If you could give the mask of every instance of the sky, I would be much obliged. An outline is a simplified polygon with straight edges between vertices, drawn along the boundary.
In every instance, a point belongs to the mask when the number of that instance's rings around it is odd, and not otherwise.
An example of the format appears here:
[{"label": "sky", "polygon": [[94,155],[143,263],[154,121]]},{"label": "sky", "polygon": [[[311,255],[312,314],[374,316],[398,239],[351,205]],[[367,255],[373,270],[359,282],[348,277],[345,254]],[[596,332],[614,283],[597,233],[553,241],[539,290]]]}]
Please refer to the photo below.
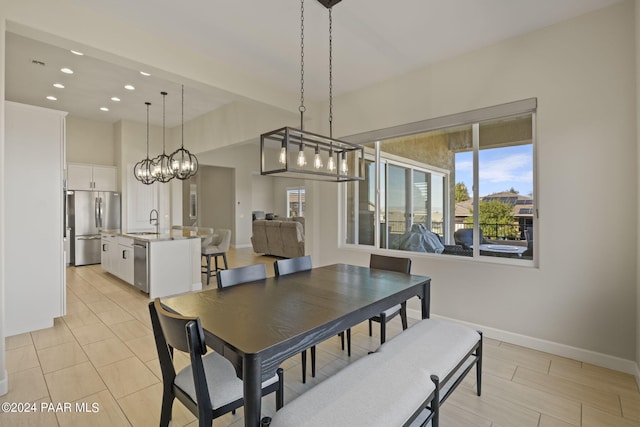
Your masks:
[{"label": "sky", "polygon": [[[517,146],[480,150],[479,155],[479,192],[481,197],[494,193],[506,191],[513,187],[519,194],[527,196],[532,194],[533,188],[533,164],[532,145],[522,145]],[[469,194],[473,197],[472,186],[473,182],[472,167],[473,152],[456,153],[455,162],[455,183],[463,182],[469,190]]]}]

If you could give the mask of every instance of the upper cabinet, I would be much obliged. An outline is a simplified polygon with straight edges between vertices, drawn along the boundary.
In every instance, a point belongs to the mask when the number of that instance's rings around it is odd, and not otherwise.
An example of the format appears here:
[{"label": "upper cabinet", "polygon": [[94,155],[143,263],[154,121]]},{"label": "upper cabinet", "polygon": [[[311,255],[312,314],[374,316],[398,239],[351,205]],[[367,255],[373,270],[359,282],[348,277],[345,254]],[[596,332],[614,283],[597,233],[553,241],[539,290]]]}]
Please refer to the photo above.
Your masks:
[{"label": "upper cabinet", "polygon": [[67,166],[67,188],[71,190],[83,190],[106,191],[117,191],[117,168],[110,166],[102,166],[86,164],[79,164],[69,163]]}]

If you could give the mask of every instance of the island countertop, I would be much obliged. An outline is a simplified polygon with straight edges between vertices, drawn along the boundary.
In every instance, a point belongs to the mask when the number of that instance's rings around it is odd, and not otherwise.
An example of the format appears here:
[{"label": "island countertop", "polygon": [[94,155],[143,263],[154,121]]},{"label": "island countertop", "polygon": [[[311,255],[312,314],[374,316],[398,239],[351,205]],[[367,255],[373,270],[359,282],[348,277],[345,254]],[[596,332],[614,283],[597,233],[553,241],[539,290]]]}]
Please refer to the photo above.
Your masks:
[{"label": "island countertop", "polygon": [[201,238],[205,237],[208,233],[198,232],[194,232],[179,230],[172,230],[167,233],[157,233],[148,231],[130,232],[120,233],[121,236],[149,242],[155,242],[190,239]]}]

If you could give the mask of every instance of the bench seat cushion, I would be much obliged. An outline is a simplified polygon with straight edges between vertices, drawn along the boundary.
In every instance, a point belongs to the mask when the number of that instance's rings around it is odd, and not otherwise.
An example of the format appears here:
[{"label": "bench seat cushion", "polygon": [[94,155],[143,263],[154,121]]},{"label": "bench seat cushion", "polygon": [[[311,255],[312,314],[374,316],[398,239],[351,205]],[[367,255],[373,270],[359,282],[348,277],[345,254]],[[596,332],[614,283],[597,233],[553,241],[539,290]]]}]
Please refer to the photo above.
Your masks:
[{"label": "bench seat cushion", "polygon": [[385,356],[375,353],[363,357],[304,393],[275,413],[272,419],[271,427],[325,427],[329,426],[370,427],[379,427],[400,426],[407,422],[434,391],[435,387],[426,371],[409,366],[404,369],[385,369]]},{"label": "bench seat cushion", "polygon": [[403,363],[418,367],[433,375],[437,375],[441,381],[452,372],[465,355],[470,352],[480,340],[480,334],[471,328],[451,322],[437,319],[424,319],[410,327],[381,346],[376,352],[391,358],[401,358]]}]

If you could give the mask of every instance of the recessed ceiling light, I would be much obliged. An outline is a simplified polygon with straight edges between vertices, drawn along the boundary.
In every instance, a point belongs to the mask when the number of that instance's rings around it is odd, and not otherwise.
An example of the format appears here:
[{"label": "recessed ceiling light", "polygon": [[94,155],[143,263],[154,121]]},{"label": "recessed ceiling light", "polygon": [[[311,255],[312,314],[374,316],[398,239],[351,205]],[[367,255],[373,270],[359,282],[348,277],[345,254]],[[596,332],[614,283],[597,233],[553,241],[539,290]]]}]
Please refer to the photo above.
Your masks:
[{"label": "recessed ceiling light", "polygon": [[58,99],[54,96],[48,96],[45,98],[52,101],[56,101]]},{"label": "recessed ceiling light", "polygon": [[66,87],[63,84],[59,83],[54,83],[53,86],[60,89],[64,89]]},{"label": "recessed ceiling light", "polygon": [[124,86],[124,88],[128,90],[135,90],[135,87],[132,85],[128,85],[130,84]]},{"label": "recessed ceiling light", "polygon": [[66,74],[71,74],[75,73],[69,68],[65,68],[67,67],[63,68],[60,71]]},{"label": "recessed ceiling light", "polygon": [[70,50],[71,52],[72,53],[79,56],[83,56],[84,54],[81,52],[73,50]]},{"label": "recessed ceiling light", "polygon": [[140,71],[140,74],[144,76],[151,76],[151,74],[143,71]]},{"label": "recessed ceiling light", "polygon": [[105,111],[105,112],[109,111],[109,108],[105,107],[101,107],[100,109],[101,111]]},{"label": "recessed ceiling light", "polygon": [[111,97],[111,99],[112,101],[117,102],[121,101],[121,99],[117,97]]}]

